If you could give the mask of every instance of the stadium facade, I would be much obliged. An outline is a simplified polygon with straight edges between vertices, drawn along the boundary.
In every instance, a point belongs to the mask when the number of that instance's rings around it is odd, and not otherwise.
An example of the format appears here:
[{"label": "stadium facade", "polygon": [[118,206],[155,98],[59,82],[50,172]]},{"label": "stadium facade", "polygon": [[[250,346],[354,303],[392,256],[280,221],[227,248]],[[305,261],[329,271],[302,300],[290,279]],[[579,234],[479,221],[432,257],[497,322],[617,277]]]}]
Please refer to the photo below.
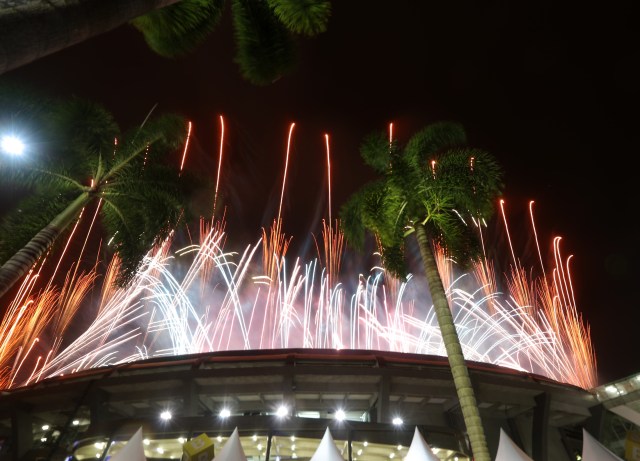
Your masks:
[{"label": "stadium facade", "polygon": [[[328,427],[345,460],[378,461],[402,458],[417,426],[441,460],[463,461],[472,459],[448,363],[446,357],[362,350],[283,349],[219,352],[143,361],[95,369],[47,379],[31,386],[3,391],[0,397],[0,460],[72,460],[109,459],[140,426],[145,438],[145,454],[148,460],[180,459],[184,441],[206,433],[219,449],[236,427],[240,433],[242,445],[249,460],[309,460]],[[590,390],[556,382],[544,377],[483,363],[469,362],[470,374],[485,427],[490,454],[495,458],[501,427],[535,461],[579,461],[582,447],[582,427],[622,457],[626,437],[638,428],[635,421],[640,380],[636,377]]]}]

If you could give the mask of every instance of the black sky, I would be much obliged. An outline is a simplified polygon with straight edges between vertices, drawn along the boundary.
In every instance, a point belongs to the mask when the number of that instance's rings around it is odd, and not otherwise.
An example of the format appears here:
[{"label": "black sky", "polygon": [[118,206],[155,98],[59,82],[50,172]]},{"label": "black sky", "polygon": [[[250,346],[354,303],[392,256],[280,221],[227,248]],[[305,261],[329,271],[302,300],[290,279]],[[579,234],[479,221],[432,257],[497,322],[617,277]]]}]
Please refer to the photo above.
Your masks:
[{"label": "black sky", "polygon": [[[261,228],[274,218],[279,195],[288,123],[296,122],[289,188],[285,206],[285,231],[305,238],[326,206],[323,133],[331,134],[334,209],[371,176],[360,160],[357,148],[363,136],[374,130],[385,130],[389,122],[395,122],[395,133],[401,142],[430,122],[455,119],[467,128],[470,144],[493,152],[505,166],[507,207],[512,232],[523,242],[530,237],[525,214],[528,201],[534,199],[539,237],[548,252],[553,236],[561,235],[564,256],[574,255],[571,266],[578,308],[591,328],[601,384],[640,371],[637,333],[640,328],[640,304],[634,288],[640,280],[638,266],[640,243],[634,223],[638,196],[637,164],[640,42],[630,2],[572,6],[558,4],[563,2],[447,1],[335,2],[327,33],[300,42],[300,63],[295,71],[267,87],[256,87],[242,80],[232,59],[234,46],[229,14],[197,53],[172,61],[153,55],[137,32],[126,26],[6,74],[0,78],[17,78],[62,95],[75,93],[104,103],[124,126],[140,122],[156,102],[159,110],[179,110],[195,123],[189,168],[215,173],[219,114],[227,121],[226,163],[223,184],[230,208],[230,235],[252,242]],[[517,252],[533,266],[538,261],[530,246]]]}]

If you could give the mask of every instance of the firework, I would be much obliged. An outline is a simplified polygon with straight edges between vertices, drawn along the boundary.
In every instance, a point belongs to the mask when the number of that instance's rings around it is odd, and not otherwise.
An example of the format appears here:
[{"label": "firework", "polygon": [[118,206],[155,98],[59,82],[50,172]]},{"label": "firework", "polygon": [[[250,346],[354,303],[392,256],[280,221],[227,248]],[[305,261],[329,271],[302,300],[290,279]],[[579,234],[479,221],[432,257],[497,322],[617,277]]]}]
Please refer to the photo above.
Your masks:
[{"label": "firework", "polygon": [[[63,338],[75,310],[98,285],[97,267],[79,276],[75,269],[59,294],[52,287],[32,295],[36,275],[29,274],[0,325],[0,386],[6,388],[27,385],[52,376],[154,357],[231,350],[287,348],[369,349],[445,356],[444,347],[424,278],[417,271],[404,279],[392,278],[381,266],[363,267],[360,273],[342,273],[341,263],[345,250],[338,220],[332,222],[331,207],[329,137],[325,136],[329,193],[329,220],[324,221],[316,258],[306,259],[302,255],[288,261],[286,255],[291,239],[282,233],[282,206],[294,123],[290,125],[279,210],[269,233],[263,229],[261,239],[239,251],[226,249],[225,219],[200,220],[198,243],[173,251],[173,236],[148,253],[132,283],[126,288],[113,288],[120,266],[116,257],[108,264],[98,302],[93,307],[94,317],[76,338]],[[444,251],[438,251],[438,262],[466,360],[485,362],[545,376],[589,389],[596,385],[596,363],[588,329],[577,312],[569,265],[571,258],[562,257],[559,237],[554,240],[554,266],[546,270],[538,244],[542,277],[535,278],[517,259],[509,236],[512,263],[501,289],[493,264],[486,256],[469,273],[462,273]],[[47,326],[50,346],[46,347],[40,339]],[[474,222],[484,242],[484,223]],[[503,223],[508,234],[504,201],[501,205]],[[537,241],[532,202],[530,208],[532,228]],[[51,321],[63,305],[63,313]],[[220,162],[222,157],[222,133],[220,145]],[[393,142],[391,124],[389,138]]]}]

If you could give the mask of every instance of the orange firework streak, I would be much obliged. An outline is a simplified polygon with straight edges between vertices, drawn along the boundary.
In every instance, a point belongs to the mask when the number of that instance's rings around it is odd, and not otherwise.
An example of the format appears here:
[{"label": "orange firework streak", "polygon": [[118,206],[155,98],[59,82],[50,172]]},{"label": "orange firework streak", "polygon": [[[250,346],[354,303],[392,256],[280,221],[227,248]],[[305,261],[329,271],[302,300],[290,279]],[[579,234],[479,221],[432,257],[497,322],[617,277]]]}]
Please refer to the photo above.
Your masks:
[{"label": "orange firework streak", "polygon": [[190,120],[188,123],[188,130],[184,148],[179,172],[182,173],[184,166],[187,154],[192,128],[192,123]]},{"label": "orange firework streak", "polygon": [[[225,129],[224,119],[222,115],[219,115],[220,129],[219,154],[215,188],[211,220],[207,221],[201,218],[199,227],[200,245],[205,247],[211,241],[216,239],[220,235],[224,234],[226,223],[226,207],[221,218],[216,220],[216,211],[223,156]],[[207,280],[213,268],[214,261],[210,258],[206,258],[203,262],[203,266],[201,271],[202,275],[201,279],[203,282]],[[201,296],[204,296],[204,289],[205,283],[201,283]]]},{"label": "orange firework streak", "polygon": [[491,294],[497,292],[497,282],[495,274],[493,262],[489,261],[484,257],[473,265],[472,272],[483,292],[487,298],[487,304],[490,315],[495,313],[494,299]]},{"label": "orange firework streak", "polygon": [[[568,362],[582,365],[569,369],[557,366],[563,382],[570,382],[586,389],[597,386],[597,362],[591,339],[589,327],[583,322],[582,316],[578,314],[570,274],[569,265],[572,255],[567,258],[565,267],[559,246],[561,237],[555,237],[553,241],[554,255],[554,265],[551,275],[547,277],[540,249],[533,213],[533,200],[528,205],[543,277],[535,279],[528,275],[521,266],[512,267],[506,281],[510,295],[519,306],[525,308],[533,316],[542,313],[559,344],[556,356],[568,356],[569,360],[558,359],[558,363]],[[509,243],[514,265],[518,263],[509,237]],[[504,212],[504,201],[500,201],[505,227],[507,224]],[[535,328],[531,324],[531,332]],[[551,368],[557,364],[549,364]]]},{"label": "orange firework streak", "polygon": [[[95,285],[98,275],[95,267],[87,273],[81,273],[77,278],[75,273],[66,277],[63,287],[56,299],[53,307],[54,313],[52,321],[50,334],[52,338],[52,344],[44,361],[41,362],[41,357],[39,356],[31,374],[28,379],[24,384],[30,384],[38,371],[42,372],[46,366],[50,358],[55,356],[62,344],[63,337],[70,325],[76,313],[84,303],[87,295]],[[40,378],[40,373],[35,380],[37,382]]]},{"label": "orange firework streak", "polygon": [[218,194],[219,184],[221,172],[221,168],[223,156],[224,134],[225,134],[224,123],[224,119],[222,115],[219,116],[221,130],[219,148],[219,157],[217,174],[216,179],[216,184],[215,188],[212,215],[212,220],[215,215]]},{"label": "orange firework streak", "polygon": [[[460,317],[479,318],[491,328],[497,328],[507,323],[513,330],[507,328],[498,330],[505,338],[516,337],[523,338],[513,348],[518,357],[522,355],[536,366],[542,367],[546,374],[554,379],[588,388],[595,386],[595,358],[591,347],[589,330],[583,326],[581,317],[576,313],[569,261],[573,258],[563,259],[559,250],[560,238],[555,238],[554,245],[555,266],[548,276],[537,279],[522,271],[517,281],[509,285],[514,291],[501,307],[499,298],[490,316],[486,316],[480,311],[483,305],[488,305],[483,298],[478,304],[465,301],[476,297],[474,293],[467,294],[455,286],[454,264],[443,251],[438,262],[442,274],[458,303],[456,309]],[[45,358],[37,354],[43,349],[39,336],[43,331],[50,337],[55,335],[46,329],[20,342],[10,343],[22,336],[24,331],[33,331],[47,323],[37,319],[36,306],[39,302],[43,307],[40,319],[46,318],[47,306],[57,306],[74,303],[82,298],[81,294],[60,294],[56,300],[43,296],[42,302],[29,295],[38,276],[33,269],[20,288],[22,296],[17,304],[15,319],[24,317],[23,324],[7,320],[0,324],[0,351],[12,350],[16,353],[8,358],[0,356],[0,386],[20,386],[54,374],[69,373],[108,362],[99,356],[114,346],[129,341],[133,344],[134,336],[119,336],[117,330],[124,325],[119,319],[143,298],[137,296],[130,305],[121,292],[113,290],[113,281],[118,268],[118,260],[114,257],[105,276],[100,312],[105,314],[98,326],[101,339],[95,339],[85,351],[71,347],[58,351],[62,342],[61,336],[57,336]],[[272,279],[262,285],[269,286],[272,304],[263,304],[263,293],[253,301],[254,306],[247,328],[234,303],[227,300],[241,295],[243,279],[258,244],[237,266],[242,268],[240,272],[234,273],[223,303],[214,323],[202,323],[191,351],[230,349],[232,336],[242,329],[244,343],[241,347],[249,348],[253,347],[249,333],[251,326],[263,320],[263,328],[278,324],[278,334],[284,339],[282,347],[289,347],[288,339],[290,334],[293,341],[298,339],[297,331],[292,328],[301,318],[301,312],[296,312],[297,290],[303,279],[294,270],[290,277],[285,269],[284,257],[289,241],[282,236],[282,224],[281,215],[288,160],[289,146],[287,152],[287,161],[278,217],[274,222],[269,240],[263,228],[262,248],[271,240],[272,246],[269,252],[273,259],[275,273]],[[334,324],[341,323],[339,302],[335,302],[338,295],[345,296],[343,291],[333,295],[331,303],[326,303],[329,281],[317,292],[318,298],[313,298],[315,291],[311,289],[309,301],[303,300],[305,329],[303,333],[307,347],[327,347],[340,335],[339,346],[350,343],[342,341],[342,327],[335,329]],[[408,329],[414,326],[423,327],[423,321],[407,312],[405,308],[413,306],[413,300],[402,301],[403,288],[399,288],[398,302],[394,299],[395,313],[391,315],[387,305],[391,306],[385,293],[384,299],[386,327],[372,314],[365,320],[376,333],[367,347],[383,348],[383,343],[391,344],[397,350],[408,351],[406,333],[411,341],[413,333]],[[220,256],[224,220],[214,225],[214,220],[210,224],[201,220],[200,226],[203,254],[198,256],[189,273],[180,284],[185,293],[190,286],[192,278],[202,273],[206,261],[213,260],[215,255]],[[151,351],[151,346],[147,341],[155,342],[160,336],[159,324],[169,323],[160,309],[146,305],[149,298],[144,294],[145,314],[125,314],[149,321],[144,334],[135,336],[136,356],[124,357],[117,360],[133,360],[147,354],[147,348]],[[334,229],[331,214],[331,192],[329,192],[329,222],[323,222],[324,258],[327,273],[338,275],[342,253],[341,235]],[[148,256],[159,259],[150,265],[145,274],[153,274],[167,270],[164,260],[174,258],[167,253],[171,238],[151,251]],[[493,268],[485,256],[475,269],[482,275],[474,274],[478,280],[487,280],[486,285],[496,287]],[[331,325],[325,329],[318,327],[315,332],[316,344],[307,317],[313,306],[319,306],[316,312],[316,325]],[[180,306],[179,296],[173,296],[166,302],[167,312],[175,312]],[[65,329],[66,318],[49,317],[48,325],[60,324],[58,331]],[[206,312],[197,314],[199,319],[217,315],[214,307],[206,306]],[[77,266],[70,274],[65,286],[70,287],[75,285]],[[389,288],[395,282],[401,287],[400,281],[385,277],[382,289]],[[260,347],[274,347],[276,335],[275,331],[271,340],[263,345],[263,337],[260,335]],[[514,299],[529,300],[530,305],[511,307]],[[469,310],[460,306],[458,291],[463,292],[465,306],[473,304]],[[212,340],[207,344],[211,331],[220,332],[215,346]],[[142,290],[153,290],[146,278],[141,280]],[[517,259],[509,240],[514,267],[521,267]],[[354,326],[363,324],[363,317],[353,318]],[[266,277],[253,277],[251,293],[258,279],[266,281]],[[155,302],[161,302],[167,298],[163,290]],[[469,351],[473,352],[475,344],[472,340],[467,345]],[[73,354],[80,355],[80,359],[75,361],[67,359]],[[468,327],[475,328],[477,320],[468,321]],[[330,168],[327,137],[327,164],[330,178]],[[207,244],[217,234],[215,247]],[[123,298],[122,303],[109,301],[114,298]],[[96,284],[95,280],[87,280],[86,285]],[[69,360],[71,364],[62,368],[65,360]],[[322,259],[319,247],[316,241],[318,256]],[[110,340],[108,335],[118,335],[115,339]],[[357,347],[362,343],[356,342],[350,347]],[[288,135],[291,142],[292,125]],[[27,318],[36,323],[26,323]],[[539,338],[544,338],[544,344],[540,343]],[[485,292],[491,289],[480,287]],[[522,288],[526,293],[517,292]],[[480,223],[475,223],[480,230]]]},{"label": "orange firework streak", "polygon": [[[214,220],[213,223],[201,217],[199,223],[200,246],[205,247],[209,246],[210,242],[219,238],[219,236],[224,235],[226,224],[225,213],[219,220]],[[208,280],[212,272],[215,263],[213,258],[205,258],[200,271],[201,277],[201,288],[200,292],[201,296],[204,296],[204,290],[206,286],[206,280]],[[220,244],[224,247],[224,241]]]},{"label": "orange firework streak", "polygon": [[269,280],[269,290],[265,312],[265,320],[261,337],[263,338],[265,326],[267,328],[267,319],[271,320],[276,318],[277,312],[271,313],[276,304],[274,298],[277,292],[280,264],[286,253],[290,244],[292,237],[286,237],[282,232],[282,221],[281,217],[283,201],[286,183],[291,144],[292,135],[295,124],[291,122],[288,135],[283,179],[277,219],[273,221],[268,237],[265,228],[262,229],[263,249],[263,271]]},{"label": "orange firework streak", "polygon": [[562,343],[572,356],[574,362],[587,364],[591,366],[581,367],[576,370],[570,370],[576,375],[573,379],[578,381],[579,385],[585,388],[591,388],[597,385],[597,363],[591,340],[589,327],[584,325],[582,318],[577,312],[574,293],[571,281],[569,264],[573,256],[566,258],[566,268],[563,264],[559,246],[561,238],[557,236],[554,240],[554,253],[555,267],[553,271],[552,283],[550,287],[546,282],[540,285],[541,297],[544,301],[542,306],[551,322],[552,327]]},{"label": "orange firework streak", "polygon": [[[339,220],[335,219],[335,229],[332,225],[331,170],[329,136],[330,135],[324,134],[325,141],[327,165],[328,199],[328,222],[323,219],[322,224],[322,231],[324,258],[319,250],[317,241],[314,239],[320,262],[324,259],[327,288],[325,291],[325,297],[323,305],[327,311],[323,314],[327,319],[331,318],[335,319],[337,327],[337,331],[342,331],[343,316],[339,314],[342,310],[344,305],[345,295],[343,290],[335,291],[340,271],[342,257],[344,249],[344,235],[341,229]],[[338,295],[333,299],[331,297]]]},{"label": "orange firework streak", "polygon": [[[513,265],[510,269],[506,282],[511,294],[518,305],[532,310],[534,305],[535,294],[529,283],[529,278],[515,255],[504,208],[505,201],[500,199],[500,208],[513,262]],[[532,314],[533,310],[528,313]]]},{"label": "orange firework streak", "polygon": [[[40,274],[47,260],[47,256],[39,263],[40,267],[37,273],[33,275],[33,268],[23,282],[17,294],[11,302],[0,326],[0,369],[4,369],[13,356],[15,362],[11,374],[2,374],[6,379],[0,382],[0,388],[12,386],[29,354],[40,340],[40,335],[47,326],[53,338],[51,353],[55,354],[55,350],[61,344],[61,338],[87,293],[94,284],[97,275],[88,276],[84,274],[77,276],[78,266],[97,216],[101,201],[97,207],[84,243],[72,274],[67,274],[62,290],[52,287],[54,279],[84,214],[84,208],[80,213],[61,253],[52,274],[43,290],[35,295],[32,294]],[[35,368],[40,364],[41,357],[37,358]],[[29,379],[33,378],[35,367]]]},{"label": "orange firework streak", "polygon": [[328,223],[323,220],[323,227],[322,236],[323,234],[325,262],[329,287],[327,293],[336,286],[336,281],[339,276],[344,245],[344,235],[340,228],[340,224],[338,219],[335,220],[335,228],[332,227],[331,174],[330,149],[329,144],[329,135],[325,133],[325,139],[327,159],[328,198],[328,214],[329,218]]},{"label": "orange firework streak", "polygon": [[38,339],[38,337],[50,320],[53,312],[48,308],[54,305],[50,300],[56,297],[54,290],[49,290],[37,301],[33,299],[14,300],[0,323],[0,370],[2,370],[0,382],[0,389],[9,388],[19,370],[19,365],[29,350]]},{"label": "orange firework streak", "polygon": [[[0,326],[0,368],[6,368],[9,362],[13,361],[12,372],[0,381],[0,388],[11,387],[21,374],[23,367],[44,331],[48,330],[51,337],[53,346],[48,355],[55,355],[57,349],[61,343],[61,339],[88,293],[95,284],[97,277],[97,273],[93,270],[86,274],[68,274],[62,289],[48,287],[36,296],[23,300],[23,304],[16,304],[19,300],[14,300],[9,311],[5,315]],[[46,366],[46,361],[41,363],[43,357],[39,356],[34,367],[29,376],[21,385],[29,384],[29,380],[33,378],[39,365]]]}]

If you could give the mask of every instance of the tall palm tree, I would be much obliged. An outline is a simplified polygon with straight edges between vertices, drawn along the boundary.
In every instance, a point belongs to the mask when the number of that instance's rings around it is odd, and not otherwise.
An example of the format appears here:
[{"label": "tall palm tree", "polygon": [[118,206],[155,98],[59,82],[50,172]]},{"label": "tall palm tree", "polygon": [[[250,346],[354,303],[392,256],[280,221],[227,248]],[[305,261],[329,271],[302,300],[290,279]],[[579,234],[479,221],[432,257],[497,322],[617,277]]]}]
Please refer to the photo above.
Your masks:
[{"label": "tall palm tree", "polygon": [[6,94],[0,92],[0,131],[23,129],[28,132],[33,151],[19,159],[0,155],[0,175],[4,185],[13,184],[27,189],[27,196],[0,223],[0,296],[4,295],[42,256],[78,218],[83,208],[93,202],[100,206],[101,221],[112,240],[110,246],[119,256],[126,268],[119,283],[126,284],[133,275],[146,252],[156,243],[167,237],[184,216],[186,199],[198,183],[159,161],[167,154],[181,148],[186,134],[186,123],[181,117],[171,114],[150,117],[138,128],[121,133],[111,114],[98,104],[76,98],[63,101],[47,101],[41,98],[34,99],[11,88]]},{"label": "tall palm tree", "polygon": [[406,275],[404,252],[405,238],[415,236],[452,373],[475,461],[490,461],[479,410],[442,280],[439,274],[434,251],[435,247],[445,248],[449,255],[462,265],[472,261],[482,253],[476,229],[465,221],[470,217],[476,218],[487,217],[493,212],[496,200],[502,191],[502,171],[494,158],[486,152],[478,149],[466,147],[466,135],[462,125],[450,122],[442,122],[429,125],[414,135],[402,150],[382,133],[367,136],[361,146],[361,154],[365,162],[383,175],[381,179],[370,183],[354,194],[341,209],[341,218],[348,243],[362,248],[367,230],[373,232],[382,246],[383,263],[386,269],[398,276]]},{"label": "tall palm tree", "polygon": [[[195,49],[218,25],[225,6],[225,0],[78,0],[70,2],[65,0],[26,0],[0,9],[0,74],[8,71],[128,23],[132,24],[141,31],[150,47],[161,56],[170,57],[183,55]],[[264,85],[272,82],[291,69],[295,62],[293,34],[313,36],[325,31],[331,10],[330,0],[230,0],[237,47],[236,61],[244,78],[255,84]]]}]

